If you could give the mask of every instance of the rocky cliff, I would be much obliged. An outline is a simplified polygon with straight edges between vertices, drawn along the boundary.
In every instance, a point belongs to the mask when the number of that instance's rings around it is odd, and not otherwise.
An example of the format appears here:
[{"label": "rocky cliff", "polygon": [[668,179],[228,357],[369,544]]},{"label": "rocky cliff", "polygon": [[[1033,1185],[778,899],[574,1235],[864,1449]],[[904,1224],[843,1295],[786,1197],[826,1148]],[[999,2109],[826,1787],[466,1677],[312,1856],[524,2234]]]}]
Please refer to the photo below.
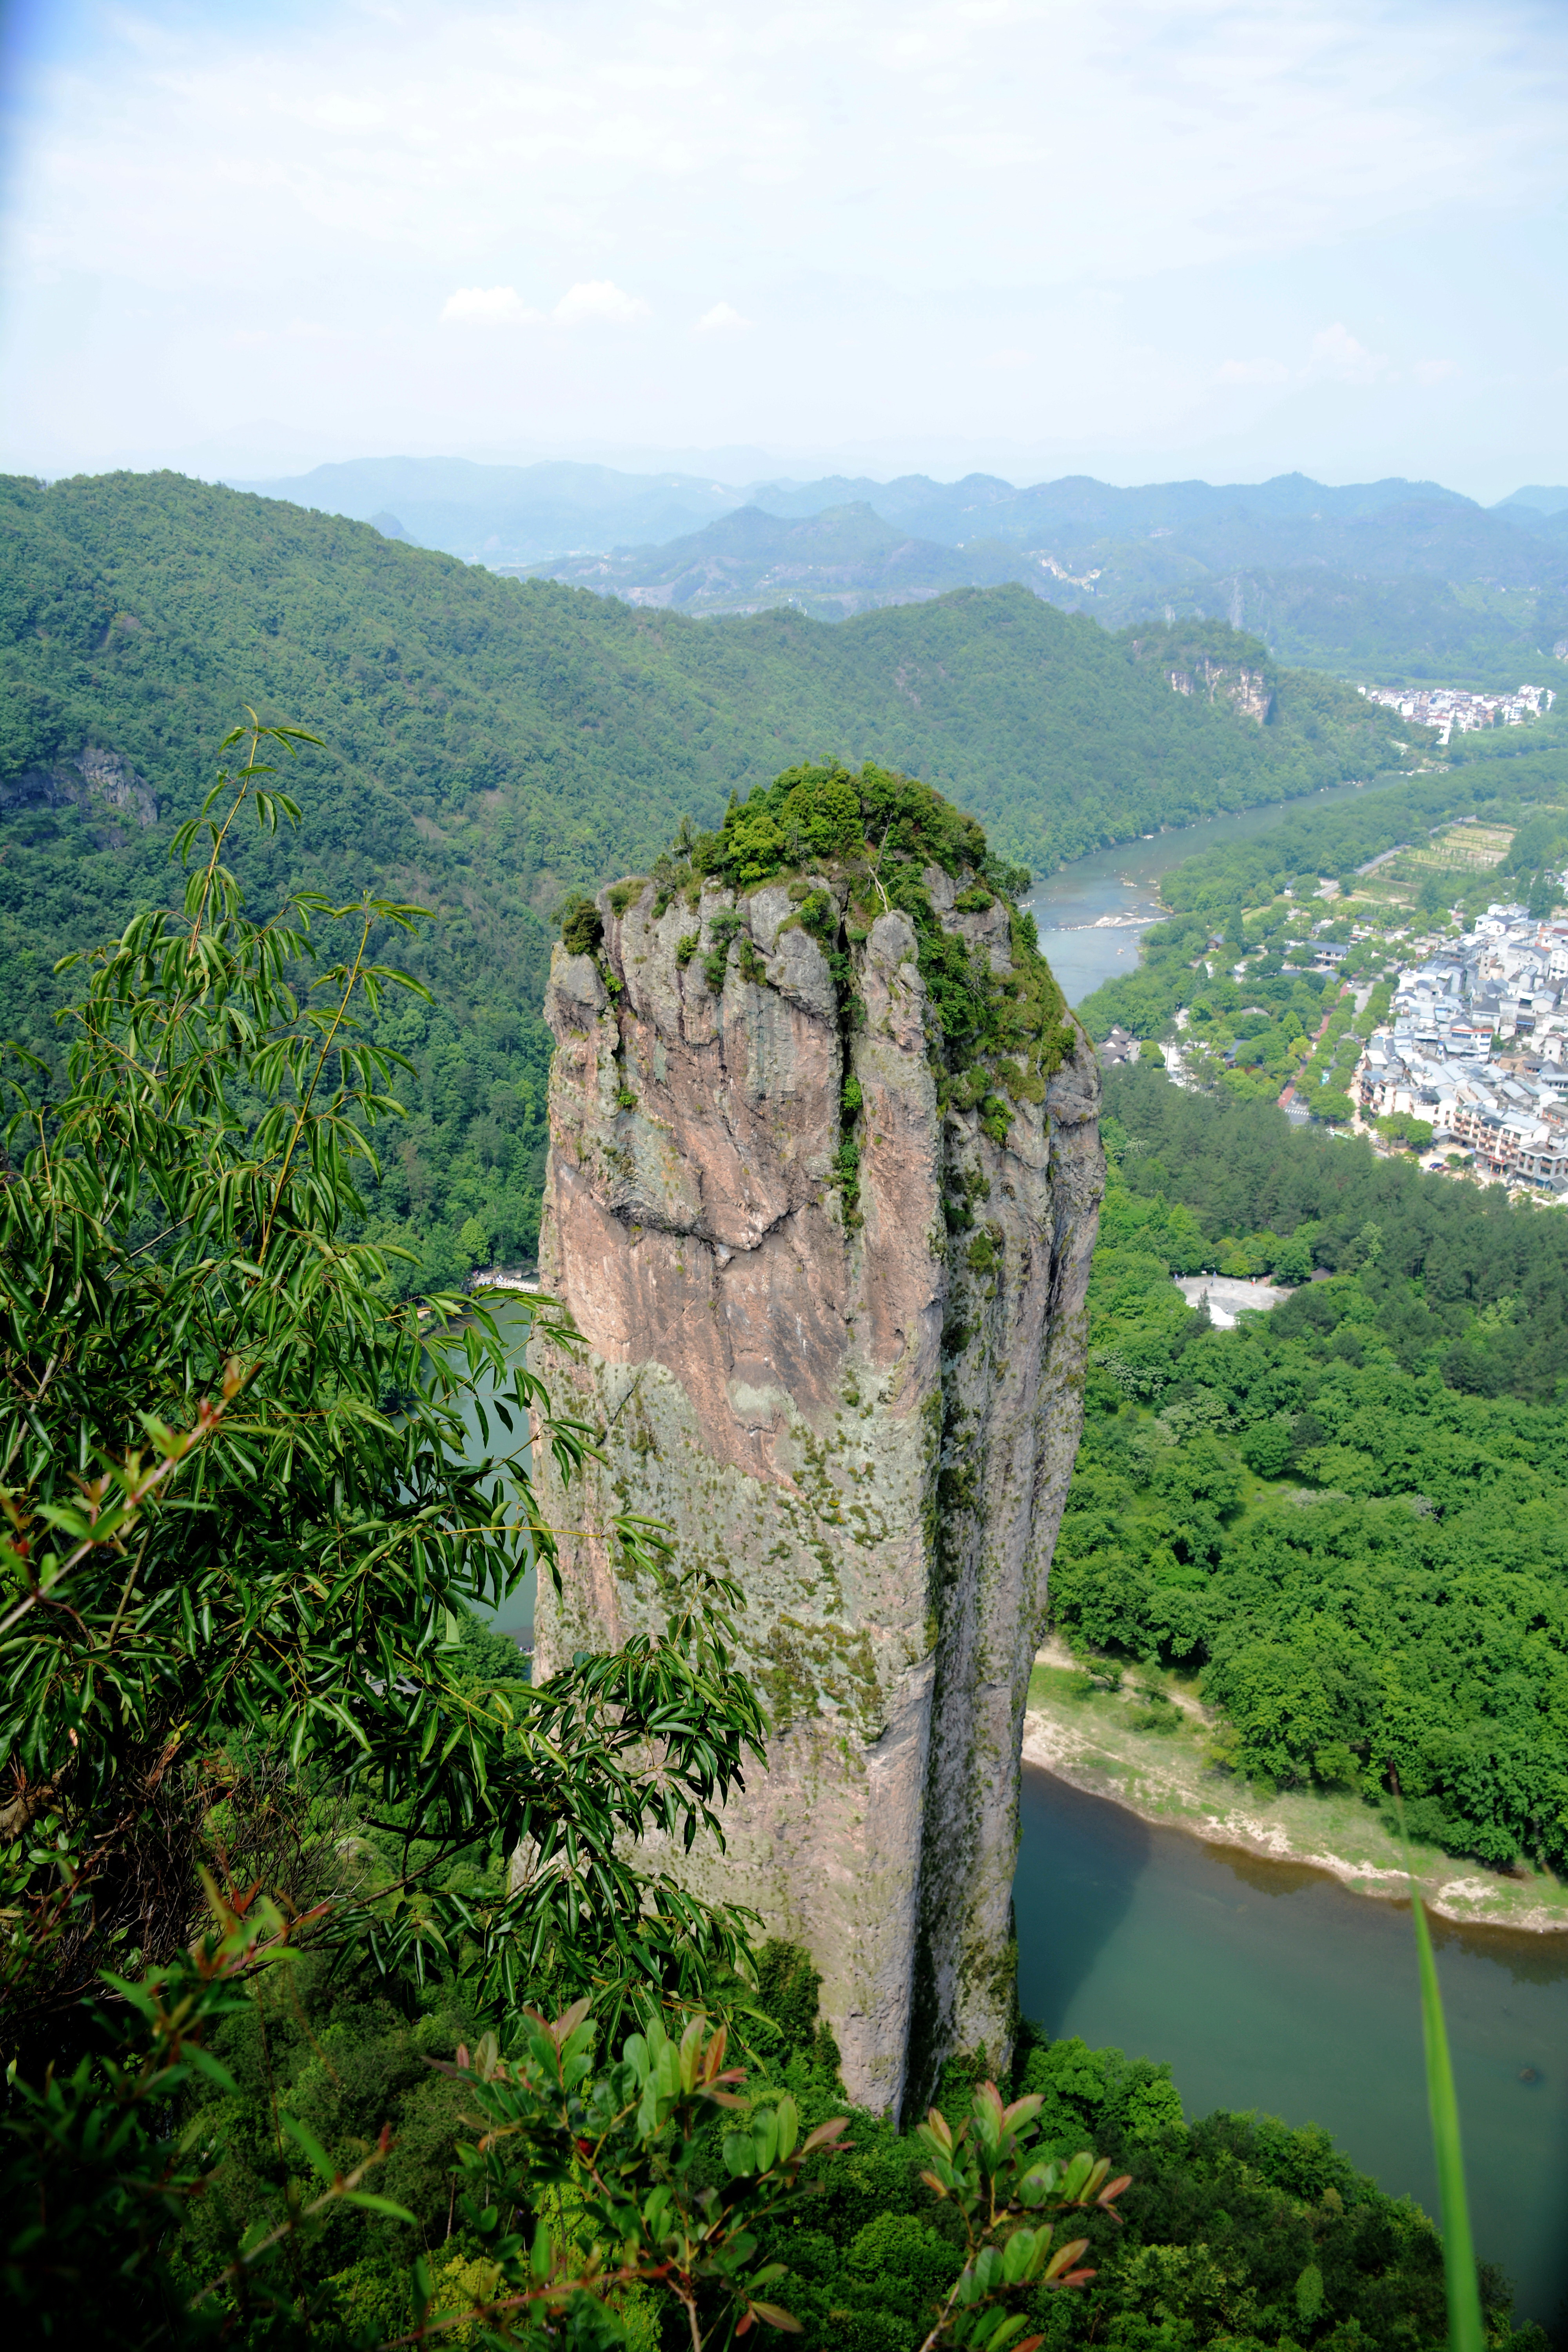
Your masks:
[{"label": "rocky cliff", "polygon": [[[1211,703],[1222,693],[1238,713],[1260,726],[1266,725],[1273,704],[1273,694],[1262,671],[1244,666],[1217,662],[1204,655],[1188,667],[1170,667],[1168,674],[1172,689],[1187,697],[1204,693]],[[1233,625],[1240,625],[1234,615]]]},{"label": "rocky cliff", "polygon": [[1086,1283],[1101,1182],[1096,1064],[1034,948],[1032,926],[984,877],[984,838],[921,786],[817,770],[782,780],[685,858],[579,908],[555,956],[545,1009],[556,1039],[541,1271],[584,1335],[576,1359],[539,1349],[534,1368],[597,1433],[605,1466],[552,1509],[563,1525],[563,1596],[541,1595],[538,1667],[633,1631],[641,1609],[594,1531],[618,1504],[667,1520],[684,1556],[731,1574],[744,1587],[743,1647],[770,1706],[769,1764],[726,1812],[727,1852],[680,1863],[700,1892],[747,1903],[814,1955],[852,2095],[879,2110],[923,2095],[946,2052],[1010,2042],[1015,1993],[1010,1913],[1023,1712],[1050,1558],[1079,1427]]},{"label": "rocky cliff", "polygon": [[76,807],[87,817],[100,848],[123,846],[128,837],[122,824],[127,820],[144,829],[157,823],[158,808],[153,793],[120,753],[89,745],[78,754],[60,760],[49,767],[26,769],[0,784],[0,815],[27,806]]}]

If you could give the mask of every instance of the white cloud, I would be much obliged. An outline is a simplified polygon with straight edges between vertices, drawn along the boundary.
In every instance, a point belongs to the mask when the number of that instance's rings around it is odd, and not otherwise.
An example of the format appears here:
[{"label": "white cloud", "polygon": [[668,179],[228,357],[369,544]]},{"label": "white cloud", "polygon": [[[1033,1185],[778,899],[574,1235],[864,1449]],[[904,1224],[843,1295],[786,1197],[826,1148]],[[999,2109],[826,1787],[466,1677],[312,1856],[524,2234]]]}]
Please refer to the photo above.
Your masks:
[{"label": "white cloud", "polygon": [[1289,381],[1289,370],[1281,362],[1272,358],[1257,358],[1249,360],[1227,359],[1215,370],[1213,381],[1217,384],[1253,385],[1277,385]]},{"label": "white cloud", "polygon": [[538,322],[542,314],[525,306],[512,286],[477,287],[460,288],[448,296],[440,312],[441,322],[484,326],[488,327]]},{"label": "white cloud", "polygon": [[[588,279],[573,284],[548,315],[557,325],[568,328],[594,322],[626,324],[651,315],[648,302],[628,294],[609,279]],[[544,314],[525,305],[513,286],[461,287],[447,297],[439,315],[443,322],[488,327],[543,323]],[[743,323],[734,312],[721,320],[710,312],[708,324]]]},{"label": "white cloud", "polygon": [[[1120,471],[1119,449],[1205,449],[1275,385],[1310,394],[1286,419],[1349,415],[1342,386],[1368,386],[1398,437],[1417,410],[1458,449],[1496,447],[1486,387],[1506,383],[1510,430],[1556,446],[1568,316],[1539,301],[1559,243],[1568,87],[1568,10],[1560,0],[655,0],[314,1],[312,8],[192,8],[186,0],[55,0],[12,45],[5,234],[12,267],[0,382],[5,463],[62,471],[90,453],[203,436],[280,415],[337,446],[552,447],[594,440],[844,448],[865,438],[936,466],[942,448],[1020,442]],[[1440,330],[1457,373],[1442,401],[1402,404],[1420,378],[1373,352],[1426,352]],[[486,328],[499,347],[531,326],[529,377],[470,363]],[[207,365],[230,333],[268,335],[246,371]],[[637,373],[603,367],[601,339],[619,331],[649,354]],[[743,332],[711,290],[742,289],[767,331]],[[1440,284],[1488,285],[1486,304],[1432,309]],[[289,338],[294,315],[332,321],[331,341]],[[767,363],[786,336],[813,363],[795,373]],[[88,344],[121,353],[111,373],[83,363]]]},{"label": "white cloud", "polygon": [[1342,322],[1336,322],[1312,335],[1304,373],[1307,378],[1356,384],[1371,383],[1386,372],[1389,362],[1385,357],[1373,353],[1354,337]]},{"label": "white cloud", "polygon": [[696,331],[710,332],[751,329],[753,322],[745,317],[726,301],[721,300],[705,312],[696,322]]},{"label": "white cloud", "polygon": [[1426,386],[1444,381],[1457,373],[1456,363],[1452,359],[1439,358],[1429,358],[1416,362],[1413,372],[1418,382]]},{"label": "white cloud", "polygon": [[574,283],[555,306],[552,315],[558,325],[572,326],[596,321],[624,324],[650,315],[650,305],[642,299],[630,296],[609,279],[594,279]]}]

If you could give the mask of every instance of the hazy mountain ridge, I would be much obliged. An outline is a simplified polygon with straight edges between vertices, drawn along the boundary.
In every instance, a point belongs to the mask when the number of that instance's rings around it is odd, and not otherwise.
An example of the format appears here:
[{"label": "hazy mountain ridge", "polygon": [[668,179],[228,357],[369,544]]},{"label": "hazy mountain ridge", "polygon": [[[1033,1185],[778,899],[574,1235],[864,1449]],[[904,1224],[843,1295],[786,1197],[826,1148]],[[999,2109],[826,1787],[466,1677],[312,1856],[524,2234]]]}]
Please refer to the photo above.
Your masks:
[{"label": "hazy mountain ridge", "polygon": [[390,511],[415,542],[472,561],[526,564],[574,549],[595,552],[618,541],[665,541],[695,529],[745,502],[743,490],[681,472],[633,477],[605,467],[563,461],[512,467],[468,460],[395,457],[326,464],[297,478],[236,481],[226,486],[364,522]]},{"label": "hazy mountain ridge", "polygon": [[[1190,480],[1123,488],[1078,475],[1021,488],[996,477],[974,473],[951,484],[913,474],[881,482],[868,477],[827,477],[805,483],[776,478],[742,485],[680,472],[639,475],[566,460],[512,467],[461,459],[391,457],[326,464],[296,477],[233,480],[227,486],[366,521],[383,509],[395,514],[418,541],[465,556],[526,564],[564,552],[622,552],[689,533],[745,505],[781,518],[804,520],[834,508],[863,503],[910,535],[960,547],[977,536],[1022,542],[1043,532],[1079,532],[1090,541],[1192,527],[1243,514],[1273,521],[1344,520],[1416,502],[1489,511],[1438,484],[1397,478],[1333,488],[1295,473],[1258,484],[1218,486]],[[1510,525],[1545,520],[1555,491],[1521,489]]]},{"label": "hazy mountain ridge", "polygon": [[768,481],[744,488],[691,474],[635,475],[566,462],[512,467],[443,459],[391,458],[326,467],[291,479],[246,485],[260,494],[382,523],[395,534],[496,569],[539,573],[649,604],[711,616],[788,604],[835,620],[970,585],[1023,584],[1046,601],[1116,628],[1163,618],[1205,617],[1258,631],[1279,660],[1394,681],[1514,686],[1568,637],[1568,490],[1528,485],[1489,509],[1438,484],[1399,478],[1331,488],[1295,473],[1250,486],[1185,481],[1122,488],[1079,476],[1022,488],[982,473],[945,485],[921,475]]},{"label": "hazy mountain ridge", "polygon": [[837,620],[894,604],[915,602],[961,587],[1036,583],[1029,559],[990,542],[964,550],[910,534],[886,520],[862,500],[794,520],[782,519],[752,504],[668,545],[628,549],[534,566],[531,574],[616,595],[636,605],[673,607],[695,615],[750,613],[785,603],[819,618]]},{"label": "hazy mountain ridge", "polygon": [[1279,657],[1384,677],[1443,677],[1482,669],[1508,675],[1522,661],[1547,659],[1568,622],[1568,515],[1563,518],[1561,558],[1529,533],[1463,501],[1430,499],[1335,515],[1291,516],[1272,524],[1243,510],[1213,509],[1187,533],[1156,525],[1142,540],[1087,541],[1058,535],[1049,546],[1012,545],[997,531],[956,546],[910,532],[862,499],[795,520],[751,505],[675,541],[540,563],[531,573],[620,596],[636,605],[675,606],[696,615],[745,613],[785,604],[830,620],[963,587],[1020,583],[1049,603],[1119,628],[1165,617],[1201,616],[1254,631]]}]

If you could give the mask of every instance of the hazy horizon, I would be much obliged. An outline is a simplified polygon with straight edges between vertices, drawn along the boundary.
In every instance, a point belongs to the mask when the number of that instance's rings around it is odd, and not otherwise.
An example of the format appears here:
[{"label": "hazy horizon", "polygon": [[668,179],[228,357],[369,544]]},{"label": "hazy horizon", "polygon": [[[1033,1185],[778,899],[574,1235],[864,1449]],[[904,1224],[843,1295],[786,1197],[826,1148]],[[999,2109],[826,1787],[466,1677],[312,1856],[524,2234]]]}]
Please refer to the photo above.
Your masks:
[{"label": "hazy horizon", "polygon": [[[1070,478],[1090,478],[1110,488],[1134,489],[1183,481],[1244,489],[1308,469],[1288,467],[1245,478],[1176,467],[1165,474],[1129,472],[1121,476],[1067,461],[1036,469],[1026,462],[1026,453],[990,452],[973,462],[888,458],[873,448],[806,451],[734,446],[728,448],[653,447],[633,444],[589,444],[562,448],[447,447],[347,448],[319,456],[314,439],[280,433],[270,439],[265,421],[182,451],[121,452],[99,465],[18,469],[53,481],[75,473],[170,470],[208,482],[255,489],[299,484],[336,467],[455,463],[511,470],[566,465],[602,468],[634,480],[677,475],[739,492],[777,484],[804,486],[837,477],[884,484],[919,476],[942,487],[978,474],[1006,481],[1021,490]],[[1310,477],[1326,488],[1352,487],[1385,478],[1436,481],[1437,477],[1320,474]],[[1495,507],[1500,499],[1447,480],[1437,487]],[[1501,499],[1531,485],[1510,478]],[[1568,475],[1568,457],[1558,470]]]},{"label": "hazy horizon", "polygon": [[264,13],[229,0],[16,0],[5,21],[6,323],[0,352],[1,464],[46,475],[166,463],[209,478],[297,476],[321,463],[395,453],[700,472],[721,478],[990,472],[1020,485],[1080,472],[1109,481],[1431,478],[1489,504],[1522,484],[1568,478],[1568,326],[1559,306],[1568,13],[1531,0],[847,0],[837,9],[530,0],[422,13],[386,0],[281,0]]}]

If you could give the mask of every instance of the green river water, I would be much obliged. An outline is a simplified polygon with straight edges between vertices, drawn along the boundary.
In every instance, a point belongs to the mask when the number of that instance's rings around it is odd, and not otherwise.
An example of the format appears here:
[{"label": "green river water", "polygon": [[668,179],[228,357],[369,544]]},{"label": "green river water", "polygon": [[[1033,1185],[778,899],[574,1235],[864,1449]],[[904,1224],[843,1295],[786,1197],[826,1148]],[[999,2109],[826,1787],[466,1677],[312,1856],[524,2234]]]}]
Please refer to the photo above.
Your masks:
[{"label": "green river water", "polygon": [[[1170,2063],[1189,2118],[1220,2108],[1259,2111],[1329,2129],[1352,2161],[1386,2189],[1437,2211],[1426,2095],[1414,1941],[1408,1907],[1352,1892],[1325,1873],[1203,1843],[1026,1767],[1016,1889],[1021,2008],[1050,2032]],[[1516,2316],[1559,2321],[1568,2287],[1568,1935],[1537,1936],[1432,1922],[1458,2093],[1478,2258],[1500,2263],[1519,2292]]]}]

